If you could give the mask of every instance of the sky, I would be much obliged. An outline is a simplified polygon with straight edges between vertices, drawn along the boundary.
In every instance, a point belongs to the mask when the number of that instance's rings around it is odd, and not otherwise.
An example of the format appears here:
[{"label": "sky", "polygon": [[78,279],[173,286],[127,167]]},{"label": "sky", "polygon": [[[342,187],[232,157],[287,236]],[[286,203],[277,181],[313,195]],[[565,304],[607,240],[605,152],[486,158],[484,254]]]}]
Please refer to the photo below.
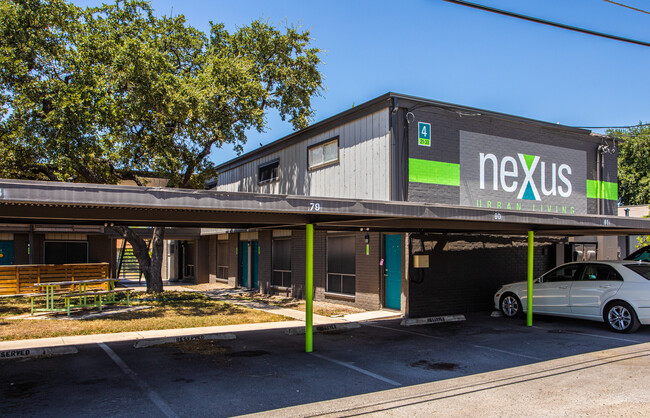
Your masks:
[{"label": "sky", "polygon": [[[206,1],[192,0],[153,0],[152,5],[158,15],[183,14],[191,25],[208,33],[211,21],[224,23],[230,31],[261,18],[275,25],[298,25],[310,31],[311,45],[323,49],[321,70],[326,88],[312,103],[316,113],[313,122],[318,122],[390,91],[566,125],[583,127],[624,126],[650,121],[650,48],[569,31],[460,6],[440,0],[405,0],[401,1],[361,0],[257,0]],[[632,10],[601,0],[473,0],[475,3],[608,34],[650,42],[650,14]],[[243,151],[248,152],[291,133],[293,129],[290,124],[271,113],[266,133],[250,132]],[[233,150],[226,148],[213,151],[212,158],[217,164],[237,157]],[[650,12],[650,2],[642,0],[616,0],[621,3]],[[74,0],[79,6],[100,5],[100,0]]]}]

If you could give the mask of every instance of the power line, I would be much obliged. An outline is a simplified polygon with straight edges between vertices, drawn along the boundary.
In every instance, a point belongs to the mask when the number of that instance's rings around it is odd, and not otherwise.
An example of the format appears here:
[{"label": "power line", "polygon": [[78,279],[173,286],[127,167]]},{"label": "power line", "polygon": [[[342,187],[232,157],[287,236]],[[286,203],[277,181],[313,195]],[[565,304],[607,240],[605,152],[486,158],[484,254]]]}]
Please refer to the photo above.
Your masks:
[{"label": "power line", "polygon": [[650,126],[650,123],[644,123],[646,124],[642,124],[623,126],[572,126],[573,128],[586,129],[629,129],[633,128],[646,126]]},{"label": "power line", "polygon": [[618,36],[576,27],[546,20],[520,14],[490,7],[482,5],[461,0],[442,0],[447,2],[476,9],[529,21],[550,26],[599,37],[643,46],[650,47],[650,43],[646,42]]},{"label": "power line", "polygon": [[646,14],[650,14],[650,12],[640,9],[630,6],[624,4],[609,0],[603,0],[603,1],[616,5]]}]

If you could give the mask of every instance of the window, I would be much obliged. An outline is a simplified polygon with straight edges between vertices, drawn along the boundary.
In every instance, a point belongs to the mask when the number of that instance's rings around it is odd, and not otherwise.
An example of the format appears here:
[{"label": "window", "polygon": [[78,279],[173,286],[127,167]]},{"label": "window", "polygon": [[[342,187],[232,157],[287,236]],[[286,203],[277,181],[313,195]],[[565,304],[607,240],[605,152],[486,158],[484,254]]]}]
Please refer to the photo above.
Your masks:
[{"label": "window", "polygon": [[218,242],[217,247],[217,273],[216,278],[224,280],[228,280],[229,261],[228,252],[228,241]]},{"label": "window", "polygon": [[264,183],[271,182],[279,179],[279,160],[274,160],[274,161],[260,165],[258,169],[258,183]]},{"label": "window", "polygon": [[285,239],[274,239],[272,242],[272,272],[271,285],[276,286],[287,287],[291,287],[291,241],[290,237]]},{"label": "window", "polygon": [[640,264],[627,264],[624,266],[635,272],[643,277],[648,280],[650,280],[650,265],[644,263],[644,264],[638,263]]},{"label": "window", "polygon": [[339,138],[335,137],[324,142],[310,147],[308,149],[308,164],[309,170],[338,162],[339,158]]},{"label": "window", "polygon": [[581,264],[571,264],[571,265],[560,267],[553,270],[543,276],[543,282],[551,282],[572,281],[578,279],[577,273],[581,270]]},{"label": "window", "polygon": [[328,265],[327,284],[327,291],[329,292],[350,295],[355,295],[355,274],[356,270],[355,259],[355,236],[332,236],[328,237],[327,248]]},{"label": "window", "polygon": [[63,264],[88,263],[88,246],[86,241],[46,241],[44,244],[44,264]]},{"label": "window", "polygon": [[581,276],[581,281],[622,281],[622,277],[612,268],[606,265],[590,264],[585,267]]}]

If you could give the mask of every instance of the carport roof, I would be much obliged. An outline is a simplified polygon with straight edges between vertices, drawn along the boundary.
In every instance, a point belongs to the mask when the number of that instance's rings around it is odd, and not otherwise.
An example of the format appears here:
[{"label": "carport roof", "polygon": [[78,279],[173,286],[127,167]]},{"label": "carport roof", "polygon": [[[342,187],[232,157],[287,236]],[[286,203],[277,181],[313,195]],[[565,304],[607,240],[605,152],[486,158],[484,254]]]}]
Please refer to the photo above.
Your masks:
[{"label": "carport roof", "polygon": [[435,204],[282,195],[128,186],[101,185],[0,179],[0,222],[90,224],[112,223],[129,225],[251,229],[260,228],[296,228],[312,222],[319,229],[357,230],[367,227],[371,230],[403,232],[463,232],[509,234],[523,234],[532,229],[539,235],[609,235],[650,234],[650,219],[613,216],[577,215],[500,210]]}]

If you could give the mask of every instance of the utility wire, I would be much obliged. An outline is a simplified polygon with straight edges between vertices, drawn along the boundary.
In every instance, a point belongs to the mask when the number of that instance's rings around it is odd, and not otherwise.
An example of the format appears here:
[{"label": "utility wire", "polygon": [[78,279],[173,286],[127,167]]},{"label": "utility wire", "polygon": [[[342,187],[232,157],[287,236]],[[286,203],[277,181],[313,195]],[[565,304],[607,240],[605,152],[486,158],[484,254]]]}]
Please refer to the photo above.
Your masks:
[{"label": "utility wire", "polygon": [[573,128],[586,129],[629,129],[633,128],[646,126],[650,126],[650,123],[645,123],[643,124],[632,125],[624,126],[572,126]]},{"label": "utility wire", "polygon": [[644,10],[629,6],[624,4],[609,0],[603,0],[603,1],[616,5],[646,14],[650,14],[648,11]]},{"label": "utility wire", "polygon": [[546,20],[520,14],[465,1],[461,0],[442,0],[447,2],[476,9],[529,21],[572,31],[609,39],[643,46],[650,47],[650,43],[646,42],[618,36],[576,27]]}]

